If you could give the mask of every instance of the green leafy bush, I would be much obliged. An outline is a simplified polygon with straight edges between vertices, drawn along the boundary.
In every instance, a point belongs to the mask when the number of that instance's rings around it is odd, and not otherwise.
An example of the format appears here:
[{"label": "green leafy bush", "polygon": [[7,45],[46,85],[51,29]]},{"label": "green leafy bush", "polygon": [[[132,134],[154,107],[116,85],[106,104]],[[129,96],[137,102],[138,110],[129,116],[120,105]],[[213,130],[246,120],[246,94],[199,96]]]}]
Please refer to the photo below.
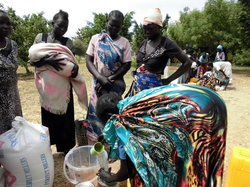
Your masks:
[{"label": "green leafy bush", "polygon": [[237,52],[233,58],[233,62],[234,61],[236,65],[245,66],[250,66],[250,50],[248,49],[244,49],[237,51]]}]

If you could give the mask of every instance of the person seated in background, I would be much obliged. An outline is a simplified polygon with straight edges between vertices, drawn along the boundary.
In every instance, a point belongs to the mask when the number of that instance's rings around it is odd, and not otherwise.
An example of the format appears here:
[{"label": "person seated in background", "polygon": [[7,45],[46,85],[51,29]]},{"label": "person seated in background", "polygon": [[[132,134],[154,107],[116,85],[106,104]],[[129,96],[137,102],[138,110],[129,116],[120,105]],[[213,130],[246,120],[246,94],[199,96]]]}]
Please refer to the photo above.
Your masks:
[{"label": "person seated in background", "polygon": [[[147,89],[168,84],[179,77],[187,71],[188,71],[191,65],[191,61],[183,51],[179,47],[175,42],[163,36],[162,35],[162,17],[161,12],[159,8],[155,8],[152,13],[148,16],[144,18],[143,23],[143,28],[146,38],[141,44],[138,51],[137,56],[136,63],[137,61],[137,67],[134,73],[134,80],[129,91],[125,96],[132,96],[145,89]],[[164,73],[164,68],[165,68],[169,58],[173,58],[175,57],[181,62],[181,66],[172,74],[167,78],[162,79],[161,77]]]},{"label": "person seated in background", "polygon": [[196,81],[195,82],[196,85],[205,86],[211,89],[216,90],[216,82],[217,82],[214,74],[213,67],[213,63],[208,63],[207,70],[200,78]]},{"label": "person seated in background", "polygon": [[189,84],[185,85],[177,84],[154,87],[153,88],[141,91],[134,96],[123,99],[118,95],[113,93],[105,94],[98,99],[96,111],[100,119],[106,122],[103,132],[104,139],[110,146],[110,158],[120,158],[121,162],[120,168],[117,173],[112,173],[103,169],[99,169],[98,175],[102,181],[109,183],[117,181],[122,181],[129,177],[131,180],[131,186],[145,186],[149,187],[154,186],[187,186],[195,182],[195,186],[221,186],[223,172],[227,123],[227,116],[225,103],[213,90],[203,87]]},{"label": "person seated in background", "polygon": [[227,87],[229,82],[229,79],[222,70],[217,71],[213,66],[213,64],[211,61],[209,64],[208,62],[207,72],[195,82],[198,85],[205,86],[212,89],[217,91],[220,90],[226,90]]},{"label": "person seated in background", "polygon": [[207,76],[210,77],[212,75],[213,71],[213,62],[212,64],[211,62],[207,64],[207,70],[203,75],[203,76]]}]

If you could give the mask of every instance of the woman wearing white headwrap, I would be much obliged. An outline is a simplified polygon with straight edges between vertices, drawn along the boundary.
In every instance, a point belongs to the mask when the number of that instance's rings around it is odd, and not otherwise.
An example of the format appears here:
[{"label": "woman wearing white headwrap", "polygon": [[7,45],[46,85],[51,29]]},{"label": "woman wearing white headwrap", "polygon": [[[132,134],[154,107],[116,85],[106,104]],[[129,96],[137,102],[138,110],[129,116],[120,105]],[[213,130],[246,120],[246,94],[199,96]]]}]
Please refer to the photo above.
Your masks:
[{"label": "woman wearing white headwrap", "polygon": [[[186,72],[190,67],[192,62],[190,60],[187,56],[179,47],[175,42],[163,36],[162,35],[162,17],[161,12],[159,8],[155,8],[152,13],[152,14],[144,18],[143,23],[143,27],[146,38],[142,43],[137,54],[137,67],[133,82],[130,90],[126,96],[132,96],[141,91],[150,88],[168,84]],[[161,76],[167,63],[169,58],[174,58],[172,57],[176,57],[182,64],[172,75],[165,79],[161,79]]]}]

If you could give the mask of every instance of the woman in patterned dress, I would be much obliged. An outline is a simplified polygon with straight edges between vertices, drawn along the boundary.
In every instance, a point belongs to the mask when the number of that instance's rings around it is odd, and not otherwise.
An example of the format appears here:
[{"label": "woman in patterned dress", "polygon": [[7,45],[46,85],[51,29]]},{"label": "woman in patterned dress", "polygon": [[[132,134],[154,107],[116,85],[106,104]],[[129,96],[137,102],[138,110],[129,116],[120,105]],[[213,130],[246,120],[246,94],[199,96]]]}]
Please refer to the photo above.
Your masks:
[{"label": "woman in patterned dress", "polygon": [[102,120],[107,122],[103,130],[103,135],[107,143],[111,146],[109,158],[119,158],[125,154],[126,159],[121,161],[121,166],[119,171],[114,174],[104,170],[100,169],[98,173],[99,177],[108,184],[117,181],[122,181],[129,177],[131,180],[131,187],[146,186],[146,187],[185,186],[214,186],[218,187],[222,186],[222,182],[225,150],[226,145],[227,115],[226,105],[220,96],[215,92],[207,87],[188,84],[184,85],[180,84],[172,84],[144,90],[131,97],[121,100],[113,94],[104,95],[99,98],[96,109],[98,117]]},{"label": "woman in patterned dress", "polygon": [[18,67],[17,54],[18,56],[18,46],[14,41],[7,38],[11,31],[11,23],[10,19],[7,14],[7,13],[0,9],[0,88],[1,86],[0,93],[0,134],[1,134],[7,131],[11,128],[11,124],[16,116],[22,116],[22,112],[19,94],[17,84],[17,75],[16,71]]},{"label": "woman in patterned dress", "polygon": [[123,23],[124,19],[124,15],[118,10],[114,10],[109,13],[107,23],[107,31],[103,30],[100,34],[93,35],[90,41],[88,48],[86,52],[86,65],[89,71],[93,75],[92,84],[92,91],[88,110],[87,114],[86,119],[88,123],[88,134],[89,144],[95,142],[100,134],[104,124],[100,121],[96,115],[95,110],[96,104],[98,97],[104,93],[113,91],[121,95],[123,94],[126,88],[126,85],[124,80],[124,76],[130,68],[132,59],[131,56],[131,49],[129,41],[125,38],[119,35],[119,31],[121,30]]}]

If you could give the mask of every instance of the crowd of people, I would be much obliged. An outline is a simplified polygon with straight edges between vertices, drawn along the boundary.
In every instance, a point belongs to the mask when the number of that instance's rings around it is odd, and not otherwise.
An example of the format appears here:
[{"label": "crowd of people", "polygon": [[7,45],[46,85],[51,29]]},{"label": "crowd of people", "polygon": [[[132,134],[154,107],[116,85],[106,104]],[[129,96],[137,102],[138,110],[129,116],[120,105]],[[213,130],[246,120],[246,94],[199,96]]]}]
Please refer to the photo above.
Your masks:
[{"label": "crowd of people", "polygon": [[[213,63],[209,62],[209,53],[203,52],[198,60],[193,50],[182,50],[176,42],[162,35],[162,17],[160,9],[156,8],[142,20],[145,37],[139,48],[136,58],[137,66],[133,74],[134,79],[128,92],[125,93],[126,87],[124,76],[130,69],[132,60],[130,42],[119,34],[125,19],[121,11],[115,10],[108,13],[107,26],[101,32],[92,36],[86,52],[86,67],[93,77],[90,100],[87,96],[87,91],[84,79],[79,73],[79,69],[74,56],[72,40],[63,36],[68,30],[69,21],[67,12],[61,10],[54,15],[52,23],[53,29],[50,33],[39,33],[34,40],[34,44],[29,49],[30,64],[35,67],[35,83],[40,97],[42,125],[47,126],[50,132],[51,145],[55,144],[58,152],[66,153],[75,146],[74,92],[76,94],[81,107],[87,110],[86,120],[87,124],[89,145],[104,139],[111,147],[111,153],[121,160],[121,168],[116,175],[104,170],[98,171],[98,176],[107,182],[120,181],[130,178],[134,186],[170,186],[187,185],[193,182],[199,186],[220,185],[223,171],[223,163],[225,147],[226,125],[226,111],[223,101],[212,91],[206,88],[208,84],[200,84],[204,77],[210,77],[217,72],[223,72],[228,83],[232,83],[231,63],[227,62],[221,44],[217,48],[218,52]],[[0,17],[0,108],[1,134],[11,129],[11,123],[15,116],[22,116],[22,110],[17,85],[17,63],[18,48],[15,42],[7,38],[11,32],[11,21],[6,12],[0,10]],[[162,78],[168,59],[176,58],[181,64],[178,69],[166,78]],[[207,145],[211,146],[207,151],[212,153],[209,155],[201,155],[206,152],[198,152]],[[203,137],[214,140],[208,143],[201,137],[197,137],[199,132],[203,132]],[[206,87],[201,87],[193,85],[181,85],[190,82],[195,82]],[[217,114],[216,119],[212,119],[213,112]],[[210,103],[215,102],[219,104],[215,107]],[[193,89],[203,90],[203,94]],[[177,80],[179,84],[172,84]],[[198,94],[200,99],[195,99]],[[205,127],[209,132],[204,132]],[[214,160],[213,164],[208,160]],[[170,107],[171,111],[165,110]],[[159,148],[158,143],[162,144]]]},{"label": "crowd of people", "polygon": [[192,62],[191,68],[184,74],[176,80],[175,81],[175,82],[180,83],[195,83],[195,84],[208,87],[214,90],[226,90],[228,84],[232,84],[232,67],[231,62],[227,61],[226,62],[226,57],[223,46],[222,45],[218,45],[215,59],[211,59],[209,53],[207,52],[202,52],[199,58],[198,59],[197,54],[194,49],[190,49],[190,48],[187,44],[188,48],[184,50],[185,52]]}]

